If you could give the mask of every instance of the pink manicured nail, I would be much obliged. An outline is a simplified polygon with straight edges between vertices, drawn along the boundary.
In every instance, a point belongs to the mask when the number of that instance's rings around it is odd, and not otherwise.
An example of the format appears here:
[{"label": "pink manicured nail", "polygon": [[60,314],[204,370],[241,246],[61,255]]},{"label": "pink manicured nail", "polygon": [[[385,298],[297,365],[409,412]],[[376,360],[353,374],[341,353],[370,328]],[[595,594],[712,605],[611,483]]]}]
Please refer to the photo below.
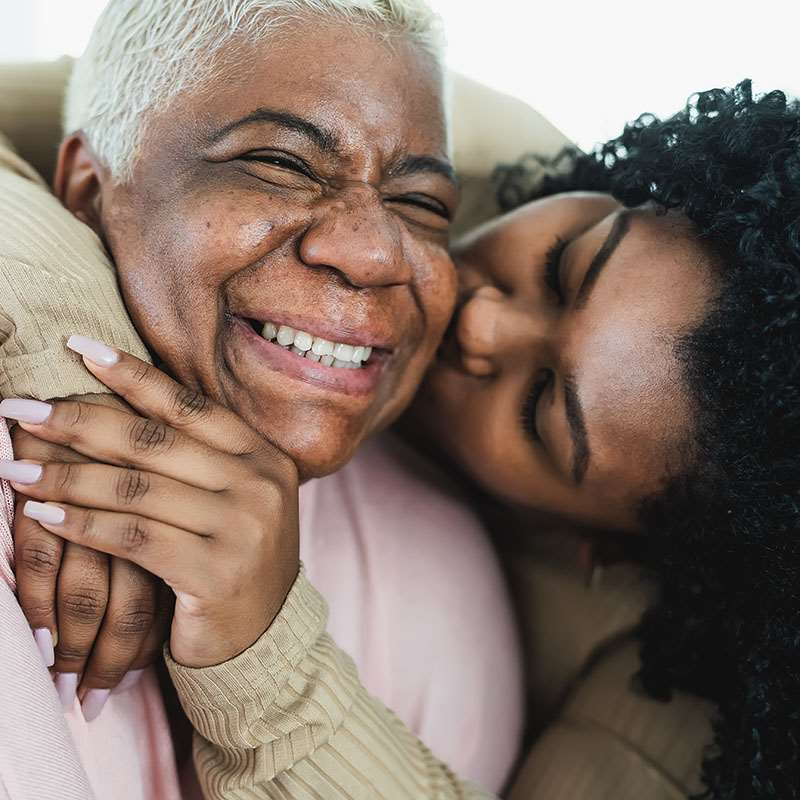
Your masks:
[{"label": "pink manicured nail", "polygon": [[53,637],[49,629],[45,628],[40,628],[33,631],[34,640],[46,667],[52,667],[55,661]]},{"label": "pink manicured nail", "polygon": [[36,463],[17,461],[0,461],[0,478],[22,484],[31,484],[35,483],[40,479],[42,472],[42,466]]},{"label": "pink manicured nail", "polygon": [[36,424],[44,423],[50,415],[52,409],[52,405],[39,401],[34,400],[13,398],[4,400],[0,403],[0,416],[15,419],[21,422]]},{"label": "pink manicured nail", "polygon": [[115,365],[119,359],[118,353],[110,347],[103,343],[87,337],[79,335],[71,335],[67,341],[67,347],[77,353],[83,356],[97,365],[106,367]]},{"label": "pink manicured nail", "polygon": [[110,690],[106,689],[91,689],[85,695],[81,704],[84,718],[86,722],[90,722],[96,719],[100,714],[110,694]]},{"label": "pink manicured nail", "polygon": [[23,509],[24,515],[32,519],[48,524],[57,525],[62,523],[65,518],[65,513],[64,509],[56,505],[37,502],[35,501],[27,501]]},{"label": "pink manicured nail", "polygon": [[127,691],[133,688],[139,681],[144,673],[144,669],[129,671],[112,692],[119,693]]},{"label": "pink manicured nail", "polygon": [[55,680],[55,686],[64,711],[70,711],[74,707],[76,696],[79,675],[76,673],[57,673]]}]

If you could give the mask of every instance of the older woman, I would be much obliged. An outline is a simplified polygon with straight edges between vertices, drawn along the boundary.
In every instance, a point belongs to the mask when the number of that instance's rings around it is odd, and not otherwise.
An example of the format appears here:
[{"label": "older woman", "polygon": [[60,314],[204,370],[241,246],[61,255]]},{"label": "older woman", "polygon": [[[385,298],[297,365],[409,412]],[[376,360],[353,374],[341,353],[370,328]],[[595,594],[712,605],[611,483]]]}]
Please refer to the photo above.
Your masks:
[{"label": "older woman", "polygon": [[[62,246],[68,275],[86,274],[82,241],[96,258],[99,235],[111,254],[131,316],[160,363],[189,387],[182,404],[188,417],[203,410],[191,404],[206,394],[233,410],[282,451],[280,490],[242,491],[243,506],[229,505],[228,530],[245,532],[252,517],[294,533],[269,572],[221,576],[205,588],[216,599],[249,590],[271,595],[278,562],[285,564],[284,589],[295,579],[297,547],[329,591],[346,642],[379,693],[423,736],[444,735],[436,749],[486,784],[500,787],[517,750],[521,718],[520,677],[515,633],[499,568],[476,519],[433,486],[408,455],[380,439],[328,482],[309,482],[346,464],[365,437],[387,426],[410,400],[450,317],[456,280],[446,244],[457,195],[448,153],[435,19],[422,3],[279,2],[258,3],[110,3],[76,69],[67,104],[71,134],[62,147],[55,187],[65,206],[87,225],[66,225],[52,196],[34,200],[36,213],[9,220],[4,267],[4,322],[10,318],[7,352],[21,345],[17,311],[32,309],[31,276],[44,260],[34,224],[46,229],[46,247]],[[126,693],[109,694],[127,667],[141,668],[141,648],[158,642],[145,625],[154,615],[152,578],[122,558],[109,563],[85,548],[66,548],[20,514],[17,527],[19,594],[49,665],[55,659],[56,685],[70,723],[98,739]],[[113,796],[149,796],[149,767],[137,755],[163,749],[160,742],[142,735],[121,762],[125,769]],[[13,385],[51,368],[32,347],[4,365]],[[493,670],[503,675],[509,699],[504,712],[489,702]],[[98,336],[123,315],[120,308],[92,306]],[[3,476],[20,486],[35,475],[30,464],[3,463]],[[98,795],[109,796],[97,751],[88,766]],[[236,646],[242,651],[259,636],[261,623],[255,618]],[[7,182],[12,200],[32,189],[19,174]],[[441,710],[464,719],[458,736],[441,724]],[[450,668],[436,671],[409,651],[422,649]],[[401,590],[411,579],[421,582],[415,607]],[[66,384],[58,373],[56,394],[91,388]],[[221,432],[218,444],[229,451],[243,444]],[[133,502],[146,486],[116,487]],[[28,390],[46,398],[48,386],[31,379]],[[237,630],[228,617],[218,619],[218,633]],[[479,706],[460,702],[464,693],[487,700]],[[465,597],[462,587],[480,582],[483,591]],[[55,328],[63,322],[60,306],[48,317]],[[17,452],[33,456],[16,433]],[[286,348],[268,342],[272,329]],[[142,430],[141,446],[157,443]],[[52,600],[59,560],[58,600]]]}]

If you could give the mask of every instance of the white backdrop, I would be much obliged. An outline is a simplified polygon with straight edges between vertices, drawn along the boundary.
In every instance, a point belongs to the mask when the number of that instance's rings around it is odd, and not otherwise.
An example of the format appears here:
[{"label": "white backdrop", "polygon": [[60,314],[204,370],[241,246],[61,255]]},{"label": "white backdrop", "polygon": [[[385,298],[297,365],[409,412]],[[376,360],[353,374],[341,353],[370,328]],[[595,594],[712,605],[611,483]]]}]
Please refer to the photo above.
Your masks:
[{"label": "white backdrop", "polygon": [[[606,4],[592,0],[548,2],[533,0],[430,0],[444,18],[448,34],[450,64],[459,71],[530,102],[585,148],[618,132],[625,121],[646,110],[665,115],[679,108],[689,93],[706,88],[731,85],[750,76],[759,92],[776,87],[800,96],[800,54],[797,39],[800,28],[800,4],[795,0],[673,0],[661,3],[650,0],[618,0]],[[0,60],[47,59],[63,54],[79,55],[104,0],[0,0]]]}]

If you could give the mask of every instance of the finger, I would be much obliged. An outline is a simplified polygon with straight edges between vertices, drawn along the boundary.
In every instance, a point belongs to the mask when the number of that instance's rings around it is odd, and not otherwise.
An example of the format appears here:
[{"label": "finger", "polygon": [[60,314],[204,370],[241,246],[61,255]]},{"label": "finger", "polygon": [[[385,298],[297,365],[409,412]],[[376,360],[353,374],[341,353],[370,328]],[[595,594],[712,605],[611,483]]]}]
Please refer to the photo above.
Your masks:
[{"label": "finger", "polygon": [[16,425],[12,438],[14,454],[17,460],[31,461],[37,463],[48,462],[71,463],[87,462],[87,457],[68,447],[47,441]]},{"label": "finger", "polygon": [[174,612],[175,594],[166,584],[159,580],[157,581],[156,612],[154,622],[132,666],[132,670],[139,673],[147,667],[160,661],[164,644],[168,639]]},{"label": "finger", "polygon": [[109,560],[105,554],[81,546],[69,545],[65,547],[58,580],[57,607],[59,637],[55,652],[56,686],[65,709],[72,709],[79,675],[83,672],[104,617],[109,595]]},{"label": "finger", "polygon": [[25,429],[48,441],[67,446],[92,459],[120,466],[132,466],[211,491],[227,488],[231,480],[242,473],[244,465],[233,456],[222,453],[159,421],[136,416],[111,408],[75,401],[57,401],[49,403],[27,400],[7,400],[0,402],[0,414],[17,418]]},{"label": "finger", "polygon": [[173,589],[202,595],[208,588],[209,559],[215,555],[213,538],[188,532],[179,528],[131,514],[83,508],[66,504],[39,503],[35,501],[27,501],[22,512],[37,521],[46,529],[65,539],[90,549],[132,561],[163,580]]},{"label": "finger", "polygon": [[239,455],[248,454],[261,448],[266,441],[233,412],[210,399],[198,390],[182,386],[156,367],[122,351],[113,349],[99,342],[80,336],[71,336],[66,345],[83,356],[86,367],[116,394],[122,397],[144,416],[158,419],[220,451]]},{"label": "finger", "polygon": [[42,528],[37,522],[24,516],[21,509],[27,499],[18,494],[14,525],[15,569],[18,599],[20,605],[40,647],[47,668],[54,665],[54,646],[58,639],[56,599],[58,573],[61,565],[63,546],[63,540]]},{"label": "finger", "polygon": [[97,714],[111,690],[117,687],[134,665],[156,620],[156,603],[160,582],[152,575],[130,562],[117,558],[111,558],[111,591],[104,619],[81,680],[79,695],[85,711]]},{"label": "finger", "polygon": [[218,533],[231,527],[231,504],[224,494],[206,491],[154,473],[94,463],[80,464],[40,464],[39,477],[35,482],[18,483],[12,480],[12,486],[32,499],[64,503],[103,510],[133,513],[197,533]]}]

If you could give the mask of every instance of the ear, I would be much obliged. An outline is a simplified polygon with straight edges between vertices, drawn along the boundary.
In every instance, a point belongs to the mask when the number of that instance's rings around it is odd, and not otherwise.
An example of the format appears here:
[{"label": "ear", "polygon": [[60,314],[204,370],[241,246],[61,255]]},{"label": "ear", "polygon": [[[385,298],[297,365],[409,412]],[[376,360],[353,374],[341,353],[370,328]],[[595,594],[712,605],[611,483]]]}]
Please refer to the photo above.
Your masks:
[{"label": "ear", "polygon": [[103,181],[107,176],[107,170],[102,166],[89,145],[82,131],[78,131],[65,139],[60,145],[53,187],[56,195],[64,206],[75,216],[94,230],[97,234],[102,236],[101,214]]}]

